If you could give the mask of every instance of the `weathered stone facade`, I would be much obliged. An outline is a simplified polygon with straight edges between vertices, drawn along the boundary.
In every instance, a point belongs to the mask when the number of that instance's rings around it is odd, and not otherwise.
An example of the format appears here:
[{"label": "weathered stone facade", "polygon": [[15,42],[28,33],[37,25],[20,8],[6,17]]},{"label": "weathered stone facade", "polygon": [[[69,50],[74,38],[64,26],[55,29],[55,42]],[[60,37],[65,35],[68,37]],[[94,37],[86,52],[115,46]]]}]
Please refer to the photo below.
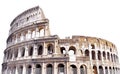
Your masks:
[{"label": "weathered stone facade", "polygon": [[56,35],[51,35],[50,32],[49,25],[49,21],[44,15],[42,9],[38,6],[27,10],[16,17],[13,21],[10,26],[11,26],[9,33],[9,36],[7,40],[7,46],[5,50],[4,51],[4,60],[2,66],[2,74],[120,74],[120,68],[118,54],[116,47],[114,44],[106,40],[100,38],[84,36],[72,36],[72,38],[69,38],[61,39]]}]

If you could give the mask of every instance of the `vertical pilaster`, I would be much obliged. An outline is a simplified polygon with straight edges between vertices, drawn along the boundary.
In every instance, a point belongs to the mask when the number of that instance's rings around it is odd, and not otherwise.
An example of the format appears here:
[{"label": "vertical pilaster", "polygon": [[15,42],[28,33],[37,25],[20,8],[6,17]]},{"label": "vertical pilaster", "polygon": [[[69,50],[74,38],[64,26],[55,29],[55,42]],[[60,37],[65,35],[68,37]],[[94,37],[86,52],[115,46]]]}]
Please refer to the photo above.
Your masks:
[{"label": "vertical pilaster", "polygon": [[46,74],[46,67],[44,63],[42,65],[42,74]]},{"label": "vertical pilaster", "polygon": [[38,48],[36,44],[34,44],[34,47],[33,56],[37,56],[37,50]]},{"label": "vertical pilaster", "polygon": [[26,74],[27,72],[26,73],[27,68],[26,70],[26,65],[23,65],[23,70],[22,74]]},{"label": "vertical pilaster", "polygon": [[25,46],[25,57],[29,56],[28,55],[28,46]]},{"label": "vertical pilaster", "polygon": [[56,61],[54,64],[54,68],[53,69],[54,73],[52,74],[57,74],[58,69],[57,66]]},{"label": "vertical pilaster", "polygon": [[38,38],[40,36],[39,29],[40,28],[36,28],[35,34],[37,35],[34,35]]}]

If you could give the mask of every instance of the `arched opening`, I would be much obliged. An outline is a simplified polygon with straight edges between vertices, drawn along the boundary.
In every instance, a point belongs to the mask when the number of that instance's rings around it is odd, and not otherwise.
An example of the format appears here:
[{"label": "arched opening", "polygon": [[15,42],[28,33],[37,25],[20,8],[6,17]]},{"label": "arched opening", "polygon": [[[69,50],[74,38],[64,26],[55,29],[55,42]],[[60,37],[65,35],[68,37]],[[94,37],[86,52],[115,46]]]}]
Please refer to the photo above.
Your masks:
[{"label": "arched opening", "polygon": [[72,45],[69,49],[69,55],[73,55],[76,54],[76,48],[73,46]]},{"label": "arched opening", "polygon": [[9,59],[12,59],[13,53],[11,49],[9,51],[9,57],[8,55]]},{"label": "arched opening", "polygon": [[70,74],[77,74],[77,67],[74,65],[70,65]]},{"label": "arched opening", "polygon": [[81,65],[80,68],[80,74],[87,74],[87,67],[85,65]]},{"label": "arched opening", "polygon": [[113,55],[111,53],[111,60],[113,63]]},{"label": "arched opening", "polygon": [[16,69],[15,65],[12,69],[12,72],[10,73],[15,74]]},{"label": "arched opening", "polygon": [[15,49],[14,53],[14,57],[17,58],[18,56],[18,49]]},{"label": "arched opening", "polygon": [[109,68],[105,67],[105,74],[108,74],[108,69]]},{"label": "arched opening", "polygon": [[30,64],[27,68],[26,72],[27,74],[31,74],[32,66]]},{"label": "arched opening", "polygon": [[89,50],[85,50],[85,56],[89,56]]},{"label": "arched opening", "polygon": [[52,54],[53,52],[54,46],[51,44],[49,44],[47,48],[48,50],[48,54]]},{"label": "arched opening", "polygon": [[107,59],[110,60],[110,56],[108,51],[107,54]]},{"label": "arched opening", "polygon": [[64,65],[63,64],[59,64],[58,67],[58,74],[65,74],[64,71]]},{"label": "arched opening", "polygon": [[103,53],[103,59],[106,60],[106,54],[104,50]]},{"label": "arched opening", "polygon": [[40,32],[40,36],[44,36],[44,29],[41,29]]},{"label": "arched opening", "polygon": [[92,58],[94,61],[96,56],[95,55],[95,51],[92,51]]},{"label": "arched opening", "polygon": [[98,51],[98,60],[101,60],[101,53],[102,52]]},{"label": "arched opening", "polygon": [[115,68],[113,66],[113,74],[115,74]]},{"label": "arched opening", "polygon": [[112,69],[113,68],[109,67],[110,74],[112,74]]},{"label": "arched opening", "polygon": [[43,47],[44,46],[40,45],[37,52],[38,52],[38,55],[42,55],[43,51]]},{"label": "arched opening", "polygon": [[65,47],[60,47],[60,50],[62,54],[66,54],[66,52]]},{"label": "arched opening", "polygon": [[35,74],[42,74],[42,69],[40,65],[38,64],[37,63],[35,70]]},{"label": "arched opening", "polygon": [[25,53],[25,48],[22,48],[21,53],[21,57],[24,57]]},{"label": "arched opening", "polygon": [[98,74],[97,69],[97,67],[95,66],[93,66],[93,74]]},{"label": "arched opening", "polygon": [[103,69],[103,67],[101,66],[99,66],[99,74],[104,74]]},{"label": "arched opening", "polygon": [[33,54],[33,47],[30,47],[29,52],[29,56],[32,56]]},{"label": "arched opening", "polygon": [[53,68],[51,64],[49,64],[47,65],[47,69],[46,73],[49,74],[53,74]]},{"label": "arched opening", "polygon": [[35,31],[33,29],[32,34],[32,38],[35,38]]},{"label": "arched opening", "polygon": [[18,74],[23,74],[23,66],[20,66],[18,69]]},{"label": "arched opening", "polygon": [[95,45],[93,44],[91,44],[91,49],[95,49]]}]

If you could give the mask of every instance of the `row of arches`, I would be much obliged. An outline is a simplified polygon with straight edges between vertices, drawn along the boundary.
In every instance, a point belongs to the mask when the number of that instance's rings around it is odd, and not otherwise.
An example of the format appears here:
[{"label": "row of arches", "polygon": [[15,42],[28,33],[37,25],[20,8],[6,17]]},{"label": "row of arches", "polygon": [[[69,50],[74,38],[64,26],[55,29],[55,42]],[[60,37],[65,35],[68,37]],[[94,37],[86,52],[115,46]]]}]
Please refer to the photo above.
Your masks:
[{"label": "row of arches", "polygon": [[[27,65],[24,69],[24,66],[20,65],[19,67],[15,67],[15,66],[12,68],[9,67],[7,70],[7,72],[5,72],[5,69],[3,74],[54,74],[55,67],[53,66],[55,65],[49,64],[48,63],[44,69],[40,64],[36,64],[35,66],[31,65]],[[58,64],[56,68],[57,68],[57,74],[69,74],[67,72],[66,65],[59,63],[61,64]],[[70,66],[69,71],[69,73],[72,74],[78,74],[78,71],[76,65],[70,65],[69,68]],[[85,65],[81,65],[79,68],[80,74],[88,74],[87,71],[87,66]],[[45,69],[47,71],[44,72],[41,70]]]},{"label": "row of arches", "polygon": [[[100,66],[93,65],[91,69],[89,68],[85,65],[84,64],[79,67],[79,68],[75,65],[73,65],[73,64],[69,66],[66,68],[66,65],[61,63],[56,66],[58,67],[56,67],[52,64],[48,64],[43,68],[44,67],[40,64],[37,64],[33,66],[34,65],[30,65],[24,66],[20,65],[19,67],[14,66],[12,69],[12,67],[8,67],[7,69],[3,71],[4,73],[2,74],[54,74],[56,72],[54,71],[55,69],[57,74],[69,74],[67,73],[72,74],[119,74],[120,72],[120,68],[108,66],[104,66],[104,67],[100,65]],[[43,70],[44,68],[44,72]],[[67,70],[68,68],[68,72]],[[89,72],[90,71],[92,72]]]},{"label": "row of arches", "polygon": [[13,35],[10,35],[12,36],[8,38],[7,43],[8,46],[12,44],[18,43],[24,41],[36,38],[36,37],[39,38],[37,37],[42,37],[46,34],[45,33],[44,29],[45,31],[44,26],[40,26],[42,27],[38,27],[30,30],[27,30],[23,32]]},{"label": "row of arches", "polygon": [[119,74],[120,72],[120,68],[114,67],[110,67],[104,66],[106,67],[98,66],[98,69],[97,66],[94,65],[93,68],[93,74]]},{"label": "row of arches", "polygon": [[[91,50],[91,51],[87,49],[85,50],[81,50],[81,53],[84,55],[88,57],[90,57],[91,54],[92,61],[93,60],[97,60],[95,59],[102,60],[108,60],[112,62],[119,62],[118,57],[117,55],[106,51],[102,51],[98,50],[99,51]],[[73,51],[72,55],[73,54],[76,54],[76,48],[73,46],[72,46],[69,51]],[[67,50],[66,51],[65,47],[61,47],[60,50],[61,48],[61,52],[62,54],[66,54]]]},{"label": "row of arches", "polygon": [[[39,55],[45,55],[49,54],[47,55],[52,54],[56,51],[54,50],[56,50],[54,44],[50,43],[52,44],[48,44],[47,47],[47,54],[43,54],[45,51],[45,47],[42,45],[37,45],[37,47],[33,46],[29,46],[28,48],[24,47],[23,47],[19,49],[9,49],[9,50],[5,52],[5,57],[6,59],[10,59],[20,57],[29,56],[33,56],[35,51],[37,52],[34,54]],[[112,53],[104,51],[99,51],[101,50],[95,51],[93,50],[91,51],[87,49],[85,50],[81,50],[81,53],[78,54],[82,54],[84,56],[90,57],[91,54],[91,59],[94,60],[98,59],[99,60],[109,60],[113,62],[119,62],[118,57],[118,56]],[[77,49],[73,46],[70,46],[68,50],[67,51],[65,47],[60,47],[60,54],[63,54],[76,55],[76,53]],[[26,53],[26,52],[28,52],[27,56]]]}]

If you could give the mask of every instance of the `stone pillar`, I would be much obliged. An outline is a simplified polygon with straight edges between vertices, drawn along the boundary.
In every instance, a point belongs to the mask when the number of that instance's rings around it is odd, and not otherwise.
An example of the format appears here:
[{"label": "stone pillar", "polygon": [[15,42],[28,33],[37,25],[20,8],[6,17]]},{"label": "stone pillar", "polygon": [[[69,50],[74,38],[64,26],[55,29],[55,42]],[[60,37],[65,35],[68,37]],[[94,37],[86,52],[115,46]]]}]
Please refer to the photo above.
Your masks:
[{"label": "stone pillar", "polygon": [[25,57],[29,56],[28,55],[28,46],[25,46]]},{"label": "stone pillar", "polygon": [[58,72],[58,68],[55,61],[53,69],[54,73],[52,74],[57,74],[58,73],[57,70]]},{"label": "stone pillar", "polygon": [[44,63],[42,65],[42,74],[46,74],[46,67]]},{"label": "stone pillar", "polygon": [[27,65],[23,65],[23,70],[22,74],[26,74],[26,69],[27,71],[26,66]]},{"label": "stone pillar", "polygon": [[97,73],[99,74],[99,66],[97,64],[96,68],[97,66]]},{"label": "stone pillar", "polygon": [[32,33],[29,29],[28,31],[28,39],[31,39],[32,37]]},{"label": "stone pillar", "polygon": [[70,67],[69,62],[66,63],[67,67],[66,65],[67,71],[67,73],[65,74],[70,74]]},{"label": "stone pillar", "polygon": [[44,41],[43,48],[43,55],[47,55],[47,47]]},{"label": "stone pillar", "polygon": [[33,64],[32,63],[31,74],[35,74],[35,65]]},{"label": "stone pillar", "polygon": [[34,50],[33,48],[34,52],[33,50],[33,56],[37,56],[37,51],[38,47],[35,43],[34,45]]},{"label": "stone pillar", "polygon": [[16,65],[16,67],[15,74],[18,74],[18,71],[19,67],[18,69]]},{"label": "stone pillar", "polygon": [[77,74],[80,74],[80,68],[78,64],[77,69]]},{"label": "stone pillar", "polygon": [[21,56],[21,51],[19,47],[18,49],[18,58],[22,57]]},{"label": "stone pillar", "polygon": [[103,74],[107,74],[105,72],[105,67],[103,65]]},{"label": "stone pillar", "polygon": [[40,36],[39,29],[40,28],[36,28],[35,34],[37,35],[34,35],[38,38]]},{"label": "stone pillar", "polygon": [[107,68],[108,70],[108,74],[110,74],[110,70],[108,66]]}]

